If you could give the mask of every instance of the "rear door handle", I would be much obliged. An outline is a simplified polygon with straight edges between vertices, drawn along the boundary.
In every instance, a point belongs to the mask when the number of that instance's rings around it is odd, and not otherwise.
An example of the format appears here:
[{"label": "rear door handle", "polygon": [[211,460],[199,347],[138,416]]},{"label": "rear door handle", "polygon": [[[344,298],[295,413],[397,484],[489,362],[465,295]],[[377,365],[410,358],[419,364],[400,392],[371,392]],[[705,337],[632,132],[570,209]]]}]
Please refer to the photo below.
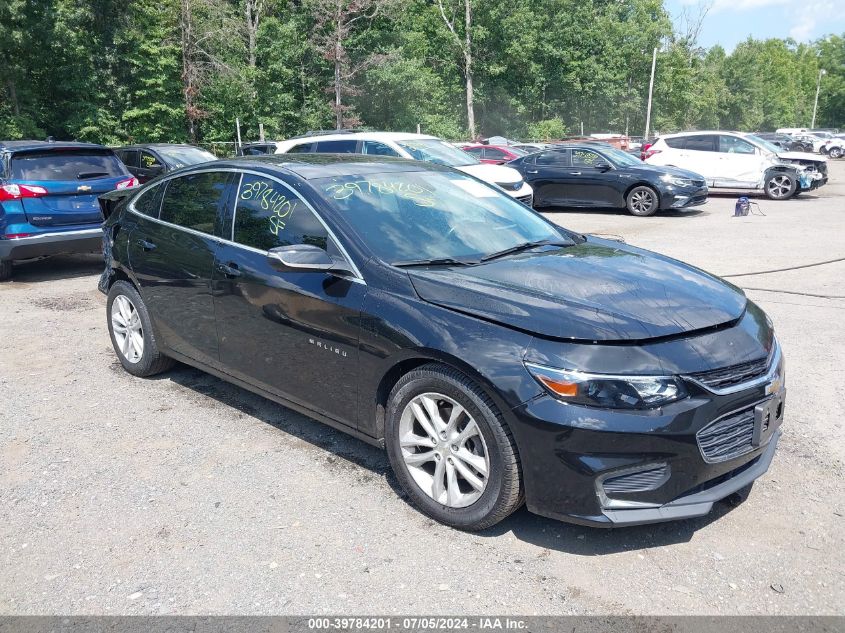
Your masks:
[{"label": "rear door handle", "polygon": [[218,271],[222,272],[225,276],[229,278],[233,278],[241,276],[242,274],[237,265],[233,262],[226,263],[218,263],[217,267]]},{"label": "rear door handle", "polygon": [[578,171],[579,172],[569,172],[569,175],[575,175],[573,176],[582,175],[582,172]]},{"label": "rear door handle", "polygon": [[137,240],[137,244],[145,251],[153,251],[157,245],[142,238]]}]

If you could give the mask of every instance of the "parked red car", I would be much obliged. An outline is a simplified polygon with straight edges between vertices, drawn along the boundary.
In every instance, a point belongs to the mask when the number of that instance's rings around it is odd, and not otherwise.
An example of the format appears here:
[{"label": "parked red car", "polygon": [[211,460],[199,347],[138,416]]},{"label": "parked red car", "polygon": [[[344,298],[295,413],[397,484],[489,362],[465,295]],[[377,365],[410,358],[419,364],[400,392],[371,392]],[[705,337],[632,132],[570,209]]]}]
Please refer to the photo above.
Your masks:
[{"label": "parked red car", "polygon": [[480,160],[480,162],[488,164],[502,164],[526,155],[526,152],[510,146],[488,145],[478,144],[462,147],[463,151],[471,154]]}]

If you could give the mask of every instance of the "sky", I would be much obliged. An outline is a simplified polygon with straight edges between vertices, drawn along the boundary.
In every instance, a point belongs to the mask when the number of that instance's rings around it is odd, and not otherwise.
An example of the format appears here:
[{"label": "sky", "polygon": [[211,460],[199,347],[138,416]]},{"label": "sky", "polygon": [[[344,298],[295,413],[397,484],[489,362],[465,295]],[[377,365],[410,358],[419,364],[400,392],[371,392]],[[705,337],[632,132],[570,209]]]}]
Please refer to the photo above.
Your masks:
[{"label": "sky", "polygon": [[677,23],[685,9],[691,15],[697,15],[699,5],[713,5],[704,21],[699,40],[700,45],[707,47],[720,43],[729,53],[739,43],[751,35],[757,39],[790,37],[800,42],[808,42],[830,34],[845,34],[845,0],[665,0],[665,5]]}]

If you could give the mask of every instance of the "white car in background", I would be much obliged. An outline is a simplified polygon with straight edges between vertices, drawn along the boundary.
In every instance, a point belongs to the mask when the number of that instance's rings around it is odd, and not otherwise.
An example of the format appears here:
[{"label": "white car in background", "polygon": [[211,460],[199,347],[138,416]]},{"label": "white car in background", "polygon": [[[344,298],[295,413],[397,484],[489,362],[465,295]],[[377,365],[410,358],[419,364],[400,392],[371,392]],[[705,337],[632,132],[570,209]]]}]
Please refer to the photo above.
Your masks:
[{"label": "white car in background", "polygon": [[790,198],[798,193],[815,189],[825,184],[828,178],[827,158],[808,153],[784,151],[771,143],[753,135],[736,132],[714,131],[702,131],[664,135],[657,139],[644,153],[643,160],[650,164],[676,167],[699,173],[704,177],[711,192],[728,192],[763,193],[772,200],[782,200]]},{"label": "white car in background", "polygon": [[276,142],[276,153],[347,153],[397,157],[434,163],[453,167],[491,184],[495,184],[507,193],[530,207],[533,203],[533,189],[523,179],[519,172],[508,166],[484,164],[473,156],[434,136],[409,133],[381,132],[327,132],[315,133]]}]

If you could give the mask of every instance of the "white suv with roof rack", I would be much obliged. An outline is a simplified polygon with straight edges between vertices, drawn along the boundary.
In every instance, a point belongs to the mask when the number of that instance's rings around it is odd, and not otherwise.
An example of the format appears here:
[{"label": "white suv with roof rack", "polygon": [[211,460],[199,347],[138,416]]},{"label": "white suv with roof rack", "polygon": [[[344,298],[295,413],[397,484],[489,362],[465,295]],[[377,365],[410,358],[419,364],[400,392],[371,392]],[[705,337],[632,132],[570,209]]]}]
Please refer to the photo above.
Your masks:
[{"label": "white suv with roof rack", "polygon": [[711,193],[739,191],[746,193],[763,193],[771,199],[778,200],[788,199],[801,192],[816,189],[828,181],[827,159],[814,154],[799,152],[788,152],[754,135],[736,132],[714,131],[703,131],[664,135],[643,150],[643,160],[651,164],[676,167],[696,172],[704,176]]},{"label": "white suv with roof rack", "polygon": [[491,184],[495,184],[507,193],[530,207],[533,203],[533,189],[523,179],[520,173],[511,167],[481,163],[473,156],[434,136],[408,133],[336,131],[338,132],[315,133],[276,142],[276,153],[347,153],[397,157],[435,163],[453,167]]}]

